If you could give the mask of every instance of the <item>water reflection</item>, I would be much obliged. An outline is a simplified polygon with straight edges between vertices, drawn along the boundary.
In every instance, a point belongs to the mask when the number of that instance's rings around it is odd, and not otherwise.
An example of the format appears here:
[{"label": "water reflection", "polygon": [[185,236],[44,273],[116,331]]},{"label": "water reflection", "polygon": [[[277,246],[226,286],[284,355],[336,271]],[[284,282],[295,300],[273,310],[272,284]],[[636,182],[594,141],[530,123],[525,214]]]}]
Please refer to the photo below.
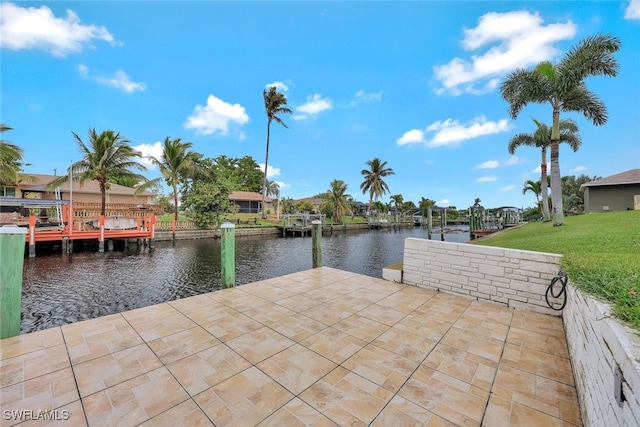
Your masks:
[{"label": "water reflection", "polygon": [[[169,242],[157,242],[155,250],[139,249],[135,244],[120,251],[103,253],[91,252],[76,253],[71,256],[51,255],[24,259],[23,288],[21,333],[25,333],[142,307],[212,291],[220,288],[220,241],[212,239],[177,241],[175,247]],[[338,232],[323,238],[323,265],[375,277],[381,277],[383,267],[402,260],[404,240],[409,237],[426,238],[425,230],[418,228],[399,230],[380,230],[344,233]],[[239,285],[305,270],[312,267],[311,238],[245,237],[236,239],[236,280]],[[446,241],[464,242],[468,240],[468,233],[445,234]],[[433,239],[440,240],[440,234],[434,234]]]}]

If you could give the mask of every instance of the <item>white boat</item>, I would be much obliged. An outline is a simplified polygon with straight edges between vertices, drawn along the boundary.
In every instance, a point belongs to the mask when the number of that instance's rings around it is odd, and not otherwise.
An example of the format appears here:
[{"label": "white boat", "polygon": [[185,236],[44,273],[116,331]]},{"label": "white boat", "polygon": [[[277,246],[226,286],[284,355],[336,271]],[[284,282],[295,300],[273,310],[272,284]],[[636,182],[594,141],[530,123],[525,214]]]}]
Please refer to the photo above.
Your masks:
[{"label": "white boat", "polygon": [[[110,217],[105,217],[104,226],[105,230],[120,230],[137,229],[137,217],[108,216]],[[94,220],[87,223],[94,227],[99,228],[99,219]]]}]

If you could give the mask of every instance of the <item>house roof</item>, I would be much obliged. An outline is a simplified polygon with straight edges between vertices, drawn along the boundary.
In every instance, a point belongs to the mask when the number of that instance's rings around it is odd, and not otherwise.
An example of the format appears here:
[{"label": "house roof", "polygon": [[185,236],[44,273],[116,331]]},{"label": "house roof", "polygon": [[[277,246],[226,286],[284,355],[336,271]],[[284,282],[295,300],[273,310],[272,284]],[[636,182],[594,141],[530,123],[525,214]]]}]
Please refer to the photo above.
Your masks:
[{"label": "house roof", "polygon": [[[24,191],[39,192],[52,192],[52,190],[47,189],[47,185],[61,176],[38,174],[28,174],[31,180],[23,180],[17,187]],[[87,181],[81,185],[74,181],[72,188],[73,192],[81,193],[100,194],[99,182],[95,181]],[[134,196],[136,190],[132,188],[112,183],[110,183],[110,188],[106,191],[110,194],[119,195],[129,195]],[[68,181],[60,186],[60,191],[68,193],[70,190],[70,185]],[[152,195],[155,193],[145,192],[137,195],[144,196]]]},{"label": "house roof", "polygon": [[585,187],[602,186],[618,185],[631,184],[640,184],[640,169],[633,169],[628,171],[591,181],[581,185],[581,188]]},{"label": "house roof", "polygon": [[[236,201],[262,201],[262,196],[260,193],[245,191],[234,191],[229,194],[229,200]],[[271,202],[272,200],[270,197],[266,197],[265,200],[267,202]]]}]

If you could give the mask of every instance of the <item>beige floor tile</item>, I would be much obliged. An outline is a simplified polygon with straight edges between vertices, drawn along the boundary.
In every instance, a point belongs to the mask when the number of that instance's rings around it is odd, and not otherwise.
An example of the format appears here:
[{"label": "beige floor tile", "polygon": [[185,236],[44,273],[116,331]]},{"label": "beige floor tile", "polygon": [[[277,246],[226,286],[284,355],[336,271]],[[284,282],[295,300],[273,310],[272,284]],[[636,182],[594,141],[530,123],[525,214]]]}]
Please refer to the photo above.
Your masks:
[{"label": "beige floor tile", "polygon": [[208,306],[197,307],[192,310],[186,310],[182,311],[184,315],[199,325],[211,323],[228,316],[239,314],[237,311],[219,302],[209,299],[210,303]]},{"label": "beige floor tile", "polygon": [[125,319],[121,314],[115,314],[65,325],[61,327],[66,343],[73,341],[117,330],[129,327],[129,325]]},{"label": "beige floor tile", "polygon": [[322,286],[307,291],[302,294],[307,297],[316,300],[320,304],[327,303],[340,297],[341,294],[339,294],[321,285]]},{"label": "beige floor tile", "polygon": [[339,425],[365,425],[370,423],[390,400],[393,396],[392,392],[342,367],[338,367],[308,389],[299,396],[302,400]]},{"label": "beige floor tile", "polygon": [[106,355],[83,363],[75,364],[73,368],[75,375],[77,384],[81,398],[113,386],[128,380],[144,373],[154,370],[162,366],[162,362],[156,356],[144,343],[136,346],[117,352]]},{"label": "beige floor tile", "polygon": [[148,342],[186,330],[198,326],[194,322],[184,315],[176,311],[177,312],[150,321],[132,324],[134,328],[146,342]]},{"label": "beige floor tile", "polygon": [[510,325],[512,320],[515,309],[510,307],[506,307],[502,304],[485,301],[475,300],[469,305],[463,314],[463,318],[472,318],[508,326]]},{"label": "beige floor tile", "polygon": [[337,425],[307,404],[302,401],[298,398],[294,398],[284,406],[275,412],[265,420],[259,424],[259,427],[280,427],[284,426],[291,427],[302,426],[325,427],[337,427]]},{"label": "beige floor tile", "polygon": [[326,328],[327,326],[321,322],[312,319],[302,314],[295,313],[291,316],[279,320],[269,324],[269,327],[283,335],[297,342],[301,341],[314,334]]},{"label": "beige floor tile", "polygon": [[375,278],[371,278],[372,280],[367,283],[365,283],[363,287],[372,291],[380,294],[384,294],[387,296],[392,295],[407,286],[382,279]]},{"label": "beige floor tile", "polygon": [[67,350],[72,364],[82,363],[108,354],[136,346],[144,342],[135,330],[130,326],[108,331],[93,335],[87,334],[87,337],[74,341],[67,341]]},{"label": "beige floor tile", "polygon": [[270,302],[243,312],[247,316],[265,325],[271,325],[272,323],[295,314],[295,312],[280,305]]},{"label": "beige floor tile", "polygon": [[500,364],[531,373],[566,384],[573,386],[574,382],[573,374],[570,359],[535,350],[531,348],[527,348],[510,343],[506,343],[503,355]]},{"label": "beige floor tile", "polygon": [[512,401],[492,395],[489,401],[483,422],[483,426],[527,426],[538,427],[536,426],[562,427],[563,424],[561,420],[544,413]]},{"label": "beige floor tile", "polygon": [[528,349],[533,349],[542,352],[566,358],[569,358],[569,355],[565,337],[550,336],[543,333],[517,328],[512,326],[509,330],[507,337],[506,342],[524,347]]},{"label": "beige floor tile", "polygon": [[332,294],[339,296],[345,295],[362,288],[362,284],[353,282],[348,280],[344,280],[346,281],[325,283],[322,289],[324,292]]},{"label": "beige floor tile", "polygon": [[194,328],[188,329],[147,343],[151,349],[165,365],[219,344],[222,343],[208,332],[199,326]]},{"label": "beige floor tile", "polygon": [[383,293],[372,290],[365,287],[356,290],[345,295],[347,296],[358,299],[359,301],[364,302],[371,304],[374,304],[382,300],[390,295],[390,293]]},{"label": "beige floor tile", "polygon": [[354,313],[358,312],[367,308],[373,304],[371,301],[365,301],[353,296],[348,295],[350,294],[345,294],[334,300],[331,302],[331,306],[336,310],[342,310],[346,312]]},{"label": "beige floor tile", "polygon": [[216,426],[251,426],[256,425],[268,417],[291,400],[294,396],[277,383],[255,367],[250,368],[199,394],[194,399]]},{"label": "beige floor tile", "polygon": [[187,315],[192,312],[199,309],[208,307],[216,303],[211,299],[210,294],[202,294],[167,302],[168,304],[184,314]]},{"label": "beige floor tile", "polygon": [[425,319],[421,317],[410,314],[395,324],[393,327],[434,341],[439,341],[451,327],[453,323],[451,322],[443,322],[436,320]]},{"label": "beige floor tile", "polygon": [[261,328],[240,336],[227,341],[226,344],[231,348],[253,364],[258,363],[287,348],[295,344],[295,342],[273,330],[266,327]]},{"label": "beige floor tile", "polygon": [[447,427],[455,427],[457,425],[442,418],[422,407],[417,405],[410,401],[405,399],[400,396],[396,395],[370,425],[377,427],[400,426],[417,426],[434,427],[438,426]]},{"label": "beige floor tile", "polygon": [[163,317],[179,313],[178,310],[168,303],[164,303],[128,311],[121,314],[132,325],[136,325],[159,319]]},{"label": "beige floor tile", "polygon": [[330,302],[312,307],[304,311],[303,314],[308,317],[321,322],[327,326],[331,326],[350,316],[354,313],[353,307],[340,304],[334,304]]},{"label": "beige floor tile", "polygon": [[417,335],[395,327],[392,327],[374,340],[372,344],[419,363],[423,361],[436,345],[437,341]]},{"label": "beige floor tile", "polygon": [[[251,294],[273,303],[287,298],[300,293],[300,291],[286,289],[275,284],[268,284],[264,287],[258,286],[253,287],[254,284],[249,284],[247,285],[242,285],[243,290]],[[252,287],[246,290],[247,286],[251,286]],[[263,280],[261,284],[265,283]]]},{"label": "beige floor tile", "polygon": [[423,362],[423,365],[488,391],[490,391],[496,374],[498,363],[480,356],[442,344],[438,344]]},{"label": "beige floor tile", "polygon": [[0,413],[4,414],[5,410],[47,411],[53,409],[61,407],[79,399],[79,397],[74,378],[71,368],[65,368],[29,380],[2,388],[0,395]]},{"label": "beige floor tile", "polygon": [[139,376],[99,392],[83,398],[83,404],[89,425],[94,426],[135,426],[187,400],[189,396],[166,368],[163,367]]},{"label": "beige floor tile", "polygon": [[411,313],[414,310],[422,305],[426,300],[421,299],[401,290],[377,302],[376,305],[389,308],[402,313],[407,314]]},{"label": "beige floor tile", "polygon": [[557,316],[550,316],[524,310],[515,310],[512,321],[511,327],[538,333],[563,339],[565,338],[564,328],[561,317]]},{"label": "beige floor tile", "polygon": [[297,294],[292,296],[285,298],[276,302],[277,304],[299,313],[303,313],[310,308],[315,306],[319,304],[316,300],[301,294]]},{"label": "beige floor tile", "polygon": [[213,426],[213,424],[209,419],[193,400],[190,399],[173,407],[141,424],[140,427],[204,427]]},{"label": "beige floor tile", "polygon": [[354,314],[333,325],[333,327],[365,341],[370,342],[374,340],[387,330],[389,329],[389,326],[379,322],[364,317],[357,314]]},{"label": "beige floor tile", "polygon": [[10,358],[0,359],[0,387],[4,387],[28,380],[36,377],[62,369],[70,366],[69,358],[67,353],[66,346],[60,345],[46,348],[30,352]]},{"label": "beige floor tile", "polygon": [[345,361],[341,366],[352,371],[373,382],[393,392],[397,392],[418,366],[419,362],[408,359],[374,345],[368,345]]},{"label": "beige floor tile", "polygon": [[489,392],[434,370],[421,365],[397,394],[457,425],[479,425],[489,396]]},{"label": "beige floor tile", "polygon": [[201,324],[204,329],[222,342],[225,342],[229,340],[258,329],[264,327],[263,323],[258,322],[243,314],[236,312],[236,314],[223,317],[213,322]]},{"label": "beige floor tile", "polygon": [[453,326],[442,338],[441,343],[477,355],[495,362],[499,362],[504,346],[504,341],[481,335],[462,329]]},{"label": "beige floor tile", "polygon": [[407,313],[395,310],[389,307],[374,304],[356,313],[359,315],[389,326],[393,326],[394,325],[405,317],[406,317]]},{"label": "beige floor tile", "polygon": [[289,391],[295,395],[300,393],[336,367],[336,364],[312,351],[298,344],[296,344],[284,350],[257,364],[256,367],[283,386]]},{"label": "beige floor tile", "polygon": [[339,364],[350,357],[369,343],[332,327],[329,327],[303,340],[300,344],[312,350],[329,359],[335,363]]},{"label": "beige floor tile", "polygon": [[251,293],[246,292],[240,287],[233,287],[230,288],[218,290],[209,294],[210,298],[217,302],[226,303],[234,300],[240,298],[248,297]]},{"label": "beige floor tile", "polygon": [[[31,419],[19,424],[22,427],[41,427],[48,426],[73,427],[84,427],[88,426],[84,413],[80,399],[55,409],[50,412],[44,414],[40,414],[36,412],[33,413]],[[6,425],[12,425],[11,421]],[[3,419],[3,427],[5,421]]]},{"label": "beige floor tile", "polygon": [[220,344],[172,363],[167,366],[170,371],[190,395],[193,396],[235,375],[251,366],[249,362],[224,344]]},{"label": "beige floor tile", "polygon": [[239,312],[244,312],[264,305],[271,302],[259,297],[245,292],[245,296],[222,302],[228,306]]},{"label": "beige floor tile", "polygon": [[56,327],[27,334],[19,335],[13,337],[0,340],[0,358],[2,360],[51,347],[64,344],[64,338],[60,327]]}]

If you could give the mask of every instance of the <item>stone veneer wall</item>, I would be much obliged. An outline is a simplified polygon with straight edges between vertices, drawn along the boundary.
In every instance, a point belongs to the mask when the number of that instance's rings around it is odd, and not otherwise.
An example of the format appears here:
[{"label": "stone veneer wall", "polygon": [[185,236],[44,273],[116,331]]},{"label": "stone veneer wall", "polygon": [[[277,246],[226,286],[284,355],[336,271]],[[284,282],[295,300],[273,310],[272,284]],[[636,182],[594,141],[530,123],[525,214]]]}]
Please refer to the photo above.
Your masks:
[{"label": "stone veneer wall", "polygon": [[[611,316],[609,307],[570,285],[568,289],[568,302],[563,314],[563,321],[578,394],[580,399],[583,424],[587,426],[640,426],[640,339],[637,332],[623,326]],[[617,366],[623,375],[621,386],[625,401],[620,404],[616,401],[614,389],[616,385],[614,372]]]},{"label": "stone veneer wall", "polygon": [[559,316],[561,312],[550,309],[545,300],[546,289],[559,270],[561,255],[466,244],[454,243],[412,238],[405,239],[402,279],[403,283],[436,289],[444,292],[468,295],[481,299],[505,304],[512,307]]}]

